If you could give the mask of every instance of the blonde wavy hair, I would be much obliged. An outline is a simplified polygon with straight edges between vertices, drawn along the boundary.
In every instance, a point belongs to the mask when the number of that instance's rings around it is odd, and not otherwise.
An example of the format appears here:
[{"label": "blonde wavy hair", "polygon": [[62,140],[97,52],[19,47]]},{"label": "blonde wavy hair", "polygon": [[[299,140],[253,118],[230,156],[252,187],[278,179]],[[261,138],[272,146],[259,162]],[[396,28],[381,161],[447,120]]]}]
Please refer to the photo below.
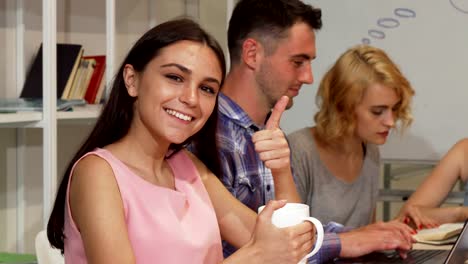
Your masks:
[{"label": "blonde wavy hair", "polygon": [[403,75],[399,69],[383,50],[367,45],[359,45],[349,49],[338,58],[334,65],[330,68],[321,81],[316,98],[316,103],[319,109],[314,118],[316,126],[316,135],[318,139],[325,143],[337,143],[344,137],[353,134],[356,126],[355,108],[361,101],[366,91],[369,86],[377,83],[392,88],[400,99],[399,103],[396,106],[395,113],[397,126],[403,130],[411,124],[412,118],[410,105],[414,91],[409,82]]}]

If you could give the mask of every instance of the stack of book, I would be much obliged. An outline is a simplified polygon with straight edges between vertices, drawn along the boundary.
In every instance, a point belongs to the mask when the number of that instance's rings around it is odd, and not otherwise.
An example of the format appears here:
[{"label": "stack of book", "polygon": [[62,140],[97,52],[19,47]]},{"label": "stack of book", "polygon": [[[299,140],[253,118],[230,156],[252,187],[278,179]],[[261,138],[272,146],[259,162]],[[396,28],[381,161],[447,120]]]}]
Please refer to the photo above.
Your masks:
[{"label": "stack of book", "polygon": [[[104,76],[106,64],[105,55],[83,56],[84,49],[80,44],[57,44],[57,98],[64,100],[84,100],[90,104],[100,103],[105,89],[105,80]],[[42,45],[41,45],[27,75],[20,98],[42,98]]]}]

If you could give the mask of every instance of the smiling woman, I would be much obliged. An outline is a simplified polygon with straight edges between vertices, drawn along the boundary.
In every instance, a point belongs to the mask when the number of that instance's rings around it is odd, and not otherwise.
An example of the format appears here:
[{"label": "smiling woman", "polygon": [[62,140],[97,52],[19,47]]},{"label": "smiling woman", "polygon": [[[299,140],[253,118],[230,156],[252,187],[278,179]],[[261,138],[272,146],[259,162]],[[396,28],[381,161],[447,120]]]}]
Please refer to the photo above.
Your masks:
[{"label": "smiling woman", "polygon": [[[311,227],[304,223],[288,229],[278,229],[271,224],[271,216],[274,210],[282,206],[285,202],[271,202],[258,219],[255,213],[235,199],[223,186],[214,173],[219,171],[215,138],[217,114],[217,97],[225,75],[224,55],[218,43],[194,22],[186,19],[165,22],[145,33],[134,45],[117,72],[108,101],[91,133],[69,164],[61,182],[47,229],[48,238],[51,244],[63,252],[67,263],[220,263],[223,257],[220,235],[242,249],[228,259],[230,263],[273,263],[268,258],[277,259],[276,264],[285,258],[295,263],[311,248],[314,238]],[[218,225],[224,215],[214,209],[222,207],[229,208],[229,224]],[[197,153],[200,159],[184,149],[189,143]],[[295,250],[289,250],[294,245],[301,245]]]},{"label": "smiling woman", "polygon": [[[342,54],[321,81],[317,95],[318,111],[315,115],[315,127],[298,130],[288,136],[292,155],[292,162],[298,190],[304,202],[310,205],[311,214],[324,222],[332,221],[355,227],[367,225],[373,221],[379,187],[378,178],[380,167],[380,156],[377,146],[385,143],[390,132],[398,125],[403,129],[411,123],[410,104],[414,92],[406,78],[383,50],[370,46],[362,45],[353,47]],[[337,196],[341,198],[339,204],[335,203]]]},{"label": "smiling woman", "polygon": [[[223,74],[221,70],[220,63],[212,49],[204,44],[191,41],[181,41],[159,50],[158,60],[151,60],[140,75],[131,64],[126,64],[123,71],[125,84],[130,96],[136,98],[134,117],[136,125],[134,129],[130,129],[129,134],[139,133],[140,125],[151,131],[151,137],[157,136],[160,144],[165,140],[166,145],[173,143],[180,144],[198,132],[203,126],[213,111],[216,101],[216,96],[220,88]],[[151,174],[148,179],[154,178]]]},{"label": "smiling woman", "polygon": [[[66,263],[117,263],[123,260],[127,263],[155,261],[160,262],[189,262],[195,260],[213,262],[220,261],[222,257],[217,219],[206,191],[196,171],[195,162],[201,163],[182,150],[185,145],[201,138],[214,138],[217,94],[224,79],[225,69],[224,55],[218,43],[195,23],[189,20],[182,19],[164,23],[148,31],[136,42],[123,62],[115,78],[109,99],[91,134],[70,163],[59,188],[53,211],[48,224],[48,236],[52,245],[64,251]],[[184,254],[172,254],[168,251],[155,251],[158,241],[163,241]],[[215,157],[216,147],[209,145],[199,150],[207,156]],[[216,173],[219,163],[214,157],[204,163]],[[189,230],[180,228],[186,224],[188,218],[198,230]],[[170,224],[177,234],[171,236],[163,235]],[[190,237],[196,235],[202,242],[195,242]],[[191,209],[185,210],[185,204],[189,204]],[[170,217],[172,211],[177,214]]]}]

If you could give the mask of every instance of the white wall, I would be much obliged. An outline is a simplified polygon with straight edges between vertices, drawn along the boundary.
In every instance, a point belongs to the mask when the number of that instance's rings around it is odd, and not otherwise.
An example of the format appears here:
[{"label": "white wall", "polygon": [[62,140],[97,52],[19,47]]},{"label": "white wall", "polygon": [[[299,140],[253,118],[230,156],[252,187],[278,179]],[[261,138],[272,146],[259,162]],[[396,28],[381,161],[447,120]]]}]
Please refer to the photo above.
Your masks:
[{"label": "white wall", "polygon": [[288,132],[309,125],[313,124],[313,116],[316,111],[315,95],[319,82],[326,71],[347,48],[368,41],[372,45],[384,49],[408,78],[416,92],[412,102],[414,121],[410,128],[401,136],[396,133],[390,134],[389,141],[383,146],[381,155],[385,159],[398,159],[420,161],[436,161],[458,140],[468,135],[468,108],[466,102],[468,95],[468,82],[466,77],[468,73],[468,34],[465,34],[468,23],[468,1],[441,0],[437,1],[416,0],[410,1],[400,0],[384,1],[362,0],[342,0],[338,1],[320,0],[303,0],[322,9],[323,27],[317,34],[317,58],[312,64],[316,82],[312,85],[304,85],[294,107],[285,113],[282,125]]}]

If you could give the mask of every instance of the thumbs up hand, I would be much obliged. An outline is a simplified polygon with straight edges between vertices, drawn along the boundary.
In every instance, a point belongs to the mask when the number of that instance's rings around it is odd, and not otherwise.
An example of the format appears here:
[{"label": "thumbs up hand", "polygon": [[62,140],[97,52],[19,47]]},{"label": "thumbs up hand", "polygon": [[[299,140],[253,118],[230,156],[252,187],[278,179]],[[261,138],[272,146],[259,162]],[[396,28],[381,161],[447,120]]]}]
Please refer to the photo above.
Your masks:
[{"label": "thumbs up hand", "polygon": [[288,103],[289,98],[287,96],[283,96],[277,102],[266,124],[265,129],[257,132],[253,135],[252,140],[254,142],[255,148],[261,159],[265,164],[266,167],[272,170],[278,170],[285,169],[290,170],[290,149],[284,134],[282,130],[279,128],[281,117]]}]

